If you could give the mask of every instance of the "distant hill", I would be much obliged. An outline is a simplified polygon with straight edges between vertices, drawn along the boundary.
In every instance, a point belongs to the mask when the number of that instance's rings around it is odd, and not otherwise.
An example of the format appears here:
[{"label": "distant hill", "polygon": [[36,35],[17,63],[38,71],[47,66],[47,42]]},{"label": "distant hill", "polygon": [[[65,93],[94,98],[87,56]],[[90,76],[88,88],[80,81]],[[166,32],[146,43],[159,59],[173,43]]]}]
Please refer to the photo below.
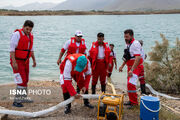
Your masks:
[{"label": "distant hill", "polygon": [[116,11],[123,11],[140,10],[163,10],[176,9],[180,9],[180,0],[68,0],[66,1],[62,3],[61,3],[52,9],[55,10],[84,10],[86,11],[91,10],[99,10]]},{"label": "distant hill", "polygon": [[44,3],[34,2],[36,3],[27,4],[19,7],[9,6],[4,7],[4,9],[8,9],[19,10],[26,10],[24,11],[33,10],[50,10],[58,4],[50,3]]},{"label": "distant hill", "polygon": [[58,4],[50,3],[35,3],[27,4],[23,6],[19,7],[15,7],[11,6],[4,7],[4,9],[24,10],[65,10],[84,11],[95,10],[114,11],[144,11],[161,10],[165,10],[180,9],[180,0],[67,0]]},{"label": "distant hill", "polygon": [[81,10],[79,11],[83,10],[81,11],[96,10],[102,10],[104,7],[109,5],[116,1],[117,0],[68,0],[66,1],[62,3],[61,3],[52,9],[55,10]]},{"label": "distant hill", "polygon": [[140,10],[140,11],[153,10],[167,10],[176,9],[180,9],[180,0],[117,0],[110,5],[104,7],[104,10],[123,11]]}]

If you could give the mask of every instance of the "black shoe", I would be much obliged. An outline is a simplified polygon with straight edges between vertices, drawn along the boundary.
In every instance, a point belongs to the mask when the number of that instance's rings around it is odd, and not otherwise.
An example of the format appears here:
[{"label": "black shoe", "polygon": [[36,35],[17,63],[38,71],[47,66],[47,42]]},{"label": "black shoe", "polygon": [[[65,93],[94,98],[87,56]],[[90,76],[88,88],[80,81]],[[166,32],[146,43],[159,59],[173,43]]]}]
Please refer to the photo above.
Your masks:
[{"label": "black shoe", "polygon": [[130,105],[132,105],[130,101],[124,103],[125,106]]},{"label": "black shoe", "polygon": [[140,85],[141,89],[141,94],[146,94],[146,88],[145,84],[142,84]]},{"label": "black shoe", "polygon": [[16,107],[24,107],[22,103],[14,102],[13,101],[13,106]]},{"label": "black shoe", "polygon": [[96,94],[96,85],[92,85],[92,94]]},{"label": "black shoe", "polygon": [[66,114],[71,113],[71,109],[67,106],[66,105],[64,112]]},{"label": "black shoe", "polygon": [[127,108],[128,109],[133,109],[138,108],[138,105],[134,104],[130,104],[132,105],[128,105]]},{"label": "black shoe", "polygon": [[106,89],[106,85],[101,85],[101,91],[105,93]]},{"label": "black shoe", "polygon": [[130,104],[132,105],[128,105],[127,108],[128,109],[132,109],[136,106],[134,105]]},{"label": "black shoe", "polygon": [[84,105],[84,106],[89,108],[92,109],[95,107],[89,103],[85,104]]}]

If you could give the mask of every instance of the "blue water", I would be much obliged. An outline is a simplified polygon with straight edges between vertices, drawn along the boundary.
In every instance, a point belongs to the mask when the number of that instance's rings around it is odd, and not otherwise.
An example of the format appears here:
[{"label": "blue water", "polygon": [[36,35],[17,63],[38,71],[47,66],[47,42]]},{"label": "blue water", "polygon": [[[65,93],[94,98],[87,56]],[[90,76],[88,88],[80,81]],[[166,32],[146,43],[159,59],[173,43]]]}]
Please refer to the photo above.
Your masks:
[{"label": "blue water", "polygon": [[[37,64],[37,68],[30,68],[30,79],[37,80],[59,80],[59,68],[56,63],[59,55],[60,50],[64,43],[72,36],[74,36],[74,32],[79,29],[83,31],[84,35],[88,48],[89,48],[92,42],[96,40],[96,35],[99,31],[105,33],[105,41],[115,44],[115,50],[117,54],[118,64],[118,68],[122,62],[121,57],[122,59],[123,50],[125,45],[123,37],[123,31],[129,28],[133,29],[135,33],[135,39],[140,40],[144,40],[144,49],[146,53],[150,51],[156,40],[161,42],[160,33],[163,33],[169,40],[171,45],[177,38],[175,37],[180,37],[180,14],[161,15],[108,15],[110,16],[105,15],[97,16],[99,15],[85,16],[0,16],[0,72],[0,83],[6,83],[13,82],[13,77],[12,70],[9,63],[9,50],[10,38],[13,31],[18,28],[21,28],[25,20],[29,19],[35,22],[35,26],[33,30],[34,38],[34,47]],[[116,83],[122,84],[126,84],[126,69],[123,73],[119,73],[115,70],[112,76]]]}]

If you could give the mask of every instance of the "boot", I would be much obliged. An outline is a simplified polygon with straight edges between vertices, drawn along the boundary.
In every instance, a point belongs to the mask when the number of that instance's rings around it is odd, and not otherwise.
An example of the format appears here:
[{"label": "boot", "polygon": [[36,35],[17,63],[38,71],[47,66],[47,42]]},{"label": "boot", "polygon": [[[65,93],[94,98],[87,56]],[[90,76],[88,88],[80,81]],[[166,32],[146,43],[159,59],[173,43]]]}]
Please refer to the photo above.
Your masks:
[{"label": "boot", "polygon": [[25,90],[27,94],[22,95],[22,99],[21,102],[24,103],[31,103],[35,102],[27,97],[28,93],[27,87],[24,87],[23,90]]},{"label": "boot", "polygon": [[14,102],[13,101],[13,106],[16,107],[24,107],[22,103]]},{"label": "boot", "polygon": [[[83,99],[84,101],[84,105],[89,108],[92,109],[95,107],[90,104],[88,99]],[[86,90],[85,94],[88,94],[88,90]]]},{"label": "boot", "polygon": [[92,85],[92,94],[96,94],[96,85]]},{"label": "boot", "polygon": [[105,93],[106,89],[106,85],[101,85],[101,91]]},{"label": "boot", "polygon": [[[64,113],[67,114],[71,112],[71,108],[70,110],[71,106],[71,103],[70,103],[66,105],[65,108]],[[70,98],[70,97],[69,93],[63,93],[64,100],[66,100]]]},{"label": "boot", "polygon": [[142,84],[140,85],[141,89],[141,94],[146,94],[146,89],[145,84]]},{"label": "boot", "polygon": [[16,88],[16,92],[13,104],[13,106],[18,107],[23,107],[22,101],[23,95],[17,93],[17,91],[23,91],[25,87],[21,86],[17,86]]}]

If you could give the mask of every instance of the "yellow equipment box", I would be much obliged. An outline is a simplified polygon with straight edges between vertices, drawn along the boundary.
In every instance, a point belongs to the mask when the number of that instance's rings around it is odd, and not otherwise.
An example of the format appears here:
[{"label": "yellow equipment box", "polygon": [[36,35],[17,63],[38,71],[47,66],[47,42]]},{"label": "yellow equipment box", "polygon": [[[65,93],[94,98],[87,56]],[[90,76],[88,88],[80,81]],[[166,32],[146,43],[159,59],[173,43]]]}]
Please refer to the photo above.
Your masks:
[{"label": "yellow equipment box", "polygon": [[102,100],[103,103],[109,105],[113,105],[117,106],[119,104],[120,98],[114,97],[115,96],[111,97],[104,97]]},{"label": "yellow equipment box", "polygon": [[98,107],[97,120],[113,120],[111,119],[121,120],[122,118],[123,104],[124,94],[119,95],[109,94],[105,94],[103,93],[99,96]]}]

